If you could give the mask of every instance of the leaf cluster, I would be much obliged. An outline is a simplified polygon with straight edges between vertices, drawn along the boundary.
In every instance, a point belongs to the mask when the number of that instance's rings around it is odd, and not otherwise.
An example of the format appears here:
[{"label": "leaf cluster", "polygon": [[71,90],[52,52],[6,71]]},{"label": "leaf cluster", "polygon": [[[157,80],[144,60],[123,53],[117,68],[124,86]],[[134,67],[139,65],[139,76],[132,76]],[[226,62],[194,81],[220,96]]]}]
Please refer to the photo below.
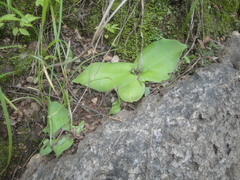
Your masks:
[{"label": "leaf cluster", "polygon": [[[9,6],[6,4],[2,2],[0,2],[2,4],[8,7],[16,13],[16,14],[7,14],[0,17],[0,28],[4,26],[6,20],[7,21],[15,21],[19,22],[19,25],[14,27],[12,31],[13,35],[15,36],[19,34],[19,33],[23,35],[30,36],[29,31],[28,33],[27,27],[29,27],[34,28],[32,24],[31,23],[36,20],[41,18],[30,14],[23,15],[21,12],[14,8]],[[17,18],[16,15],[17,13],[21,18]]]},{"label": "leaf cluster", "polygon": [[82,84],[87,86],[95,90],[102,92],[106,92],[113,89],[117,91],[119,98],[115,103],[115,105],[120,106],[119,101],[124,100],[122,101],[131,102],[139,100],[143,95],[146,88],[144,83],[148,81],[153,82],[161,82],[168,79],[170,77],[169,74],[173,72],[177,67],[180,57],[183,51],[186,47],[186,45],[182,44],[175,40],[162,39],[151,44],[143,50],[141,54],[137,57],[134,63],[125,62],[109,63],[101,63],[99,62],[93,63],[84,70],[73,82]]},{"label": "leaf cluster", "polygon": [[[53,102],[49,101],[48,112],[48,116],[47,125],[43,130],[43,132],[47,134],[49,136],[49,140],[47,138],[43,140],[43,145],[40,150],[40,155],[46,155],[54,151],[57,157],[65,150],[70,148],[74,141],[74,136],[72,135],[76,135],[80,133],[83,129],[84,125],[84,121],[80,122],[78,126],[72,126],[68,116],[68,111],[63,105],[58,103],[59,102]],[[64,132],[68,132],[68,134],[62,133]]]}]

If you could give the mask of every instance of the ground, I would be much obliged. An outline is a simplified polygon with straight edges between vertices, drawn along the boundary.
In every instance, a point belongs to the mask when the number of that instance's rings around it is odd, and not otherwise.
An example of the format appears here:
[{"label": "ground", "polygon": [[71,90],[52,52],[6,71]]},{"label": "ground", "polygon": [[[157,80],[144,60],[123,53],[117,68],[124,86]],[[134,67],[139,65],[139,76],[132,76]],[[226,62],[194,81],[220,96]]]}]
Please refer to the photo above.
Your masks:
[{"label": "ground", "polygon": [[[50,95],[51,100],[61,102],[64,98],[61,90],[57,88],[56,92],[49,93],[49,83],[47,79],[42,79],[40,88],[37,79],[37,66],[36,59],[32,58],[37,47],[37,39],[33,36],[28,37],[22,36],[15,37],[9,34],[1,32],[0,43],[2,47],[17,45],[22,45],[22,47],[6,48],[0,48],[0,74],[15,71],[15,73],[8,76],[0,82],[3,92],[13,103],[17,107],[19,111],[14,110],[11,106],[8,106],[13,134],[13,154],[10,166],[7,170],[0,178],[5,179],[15,179],[19,177],[25,169],[27,164],[31,157],[39,151],[41,141],[46,137],[42,131],[46,125],[47,119],[47,108],[48,102],[42,100],[44,96]],[[161,93],[161,87],[166,86],[175,82],[179,79],[184,79],[194,73],[195,69],[219,61],[219,57],[216,52],[220,49],[227,37],[227,33],[237,27],[237,14],[233,12],[238,11],[239,1],[234,1],[236,4],[233,11],[225,7],[224,0],[221,5],[218,1],[211,3],[208,1],[199,5],[196,9],[204,7],[205,13],[201,14],[196,13],[196,18],[193,24],[189,23],[185,32],[180,31],[182,27],[175,23],[178,19],[176,15],[181,16],[186,15],[192,4],[187,1],[175,1],[170,3],[166,0],[161,4],[157,1],[150,1],[157,6],[151,6],[150,2],[146,4],[145,15],[146,19],[143,29],[146,45],[162,37],[169,38],[176,38],[184,43],[190,33],[191,38],[188,42],[190,52],[187,60],[182,59],[178,70],[175,74],[175,78],[164,84],[155,84],[149,83],[150,93]],[[106,52],[110,50],[112,40],[116,34],[106,31],[103,40],[95,49],[91,48],[87,50],[91,42],[95,29],[102,17],[101,13],[104,6],[104,1],[100,7],[99,1],[91,1],[90,5],[87,1],[74,2],[70,8],[66,8],[64,12],[72,12],[63,17],[63,24],[61,30],[61,39],[70,44],[73,55],[72,57],[79,56],[82,52],[87,51],[83,55],[80,60],[73,63],[66,67],[66,72],[69,74],[76,72],[74,76],[80,73],[83,69],[79,66],[80,62],[87,60],[91,57],[97,56],[88,61],[87,65],[94,61],[110,60],[117,55],[120,57],[119,61],[126,61],[134,59],[136,55],[136,48],[139,42],[129,40],[127,44],[126,39],[132,38],[136,39],[136,36],[131,36],[131,24],[137,23],[130,18],[130,24],[126,25],[126,31],[122,32],[123,40],[119,42],[119,51]],[[77,147],[77,143],[83,139],[87,134],[92,132],[106,120],[113,101],[117,98],[115,91],[105,93],[101,93],[76,84],[71,83],[62,72],[61,67],[56,65],[58,61],[53,63],[47,60],[48,63],[52,63],[57,79],[62,81],[60,83],[67,83],[64,90],[69,96],[71,109],[74,110],[73,117],[75,126],[81,121],[85,121],[85,125],[81,134],[76,138],[73,146],[64,153],[74,153]],[[5,167],[8,151],[8,135],[2,110],[0,110],[0,150],[1,160],[0,171]],[[230,23],[226,24],[220,24],[216,31],[208,25],[215,21],[213,14],[220,14]],[[123,14],[129,9],[125,7],[120,14],[116,15],[112,24],[118,24],[120,29],[124,18]],[[135,109],[141,100],[135,103],[123,103],[122,108],[130,111]],[[196,27],[199,19],[205,17],[205,22],[198,31]],[[59,83],[56,79],[52,82],[55,87],[59,87]],[[131,1],[128,7],[133,7],[136,1]],[[141,8],[136,12],[135,16],[139,16]],[[151,22],[154,28],[147,28]],[[158,27],[164,23],[163,29]],[[47,42],[51,43],[51,36]],[[48,157],[55,158],[53,154]],[[202,37],[197,37],[199,32]],[[181,23],[184,23],[184,19],[181,19]],[[188,27],[195,25],[192,29]],[[47,34],[50,34],[50,28]],[[46,48],[47,44],[42,46]],[[117,119],[110,119],[114,121]]]}]

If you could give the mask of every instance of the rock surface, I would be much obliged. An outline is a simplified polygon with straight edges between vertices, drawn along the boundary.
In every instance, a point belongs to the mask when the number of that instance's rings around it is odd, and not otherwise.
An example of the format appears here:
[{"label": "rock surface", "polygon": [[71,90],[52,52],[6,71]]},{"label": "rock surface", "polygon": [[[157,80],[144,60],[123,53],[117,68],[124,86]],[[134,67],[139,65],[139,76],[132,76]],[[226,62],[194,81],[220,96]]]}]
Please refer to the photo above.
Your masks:
[{"label": "rock surface", "polygon": [[[221,59],[226,63],[214,64],[207,67],[197,70],[196,74],[190,78],[182,82],[177,83],[177,85],[162,96],[158,95],[151,96],[144,101],[138,109],[122,122],[108,120],[95,132],[87,136],[79,145],[77,153],[73,155],[65,155],[59,159],[55,159],[48,162],[42,162],[37,169],[28,179],[35,180],[62,180],[141,180],[145,179],[154,180],[189,180],[202,179],[206,180],[211,179],[240,179],[240,72],[237,67],[236,63],[236,59],[231,60],[232,55],[226,53],[225,58]],[[234,37],[228,44],[229,49],[233,49],[234,57],[240,57],[240,38]],[[22,179],[27,179],[26,173]]]}]

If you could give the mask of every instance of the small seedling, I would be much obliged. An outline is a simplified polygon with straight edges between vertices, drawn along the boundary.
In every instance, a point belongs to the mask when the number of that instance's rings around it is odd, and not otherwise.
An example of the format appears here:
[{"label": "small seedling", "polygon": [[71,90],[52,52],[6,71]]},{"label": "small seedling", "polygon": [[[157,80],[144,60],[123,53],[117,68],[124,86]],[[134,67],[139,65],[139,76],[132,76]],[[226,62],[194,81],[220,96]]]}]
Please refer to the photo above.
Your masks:
[{"label": "small seedling", "polygon": [[26,28],[29,27],[33,27],[31,23],[32,21],[36,21],[35,20],[40,18],[41,17],[36,17],[32,15],[28,14],[27,14],[20,19],[14,16],[17,16],[14,14],[8,14],[6,15],[5,15],[1,17],[0,18],[0,26],[1,28],[4,24],[4,21],[17,21],[19,22],[19,26],[14,27],[12,33],[13,31],[13,35],[15,36],[19,33],[23,35],[28,35],[28,36],[30,35]]},{"label": "small seedling", "polygon": [[[118,29],[118,24],[113,24],[109,23],[104,27],[108,32],[113,33],[117,32],[115,31],[120,29],[119,27]],[[109,36],[107,32],[104,36],[106,38],[110,37]],[[99,27],[94,28],[96,29]]]},{"label": "small seedling", "polygon": [[69,120],[68,111],[65,107],[57,102],[53,102],[49,101],[48,114],[47,126],[43,130],[44,134],[45,132],[49,137],[49,139],[44,139],[42,148],[40,150],[40,155],[46,155],[54,151],[57,157],[65,150],[70,148],[73,143],[74,139],[74,136],[80,133],[83,129],[84,125],[84,121],[80,122],[78,126],[73,126]]}]

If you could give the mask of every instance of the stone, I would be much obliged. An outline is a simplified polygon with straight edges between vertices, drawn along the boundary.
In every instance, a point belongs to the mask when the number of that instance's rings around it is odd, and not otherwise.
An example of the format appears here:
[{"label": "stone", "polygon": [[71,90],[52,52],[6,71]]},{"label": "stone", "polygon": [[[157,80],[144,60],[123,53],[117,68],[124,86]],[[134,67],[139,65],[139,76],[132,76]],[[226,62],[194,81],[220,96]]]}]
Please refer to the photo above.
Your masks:
[{"label": "stone", "polygon": [[237,37],[232,37],[233,47],[230,40],[228,46],[235,54],[230,56],[226,50],[225,55],[222,59],[223,63],[213,64],[204,68],[198,69],[194,75],[188,79],[179,82],[168,90],[164,95],[151,95],[143,101],[136,111],[130,114],[120,122],[109,120],[105,121],[101,127],[94,132],[88,135],[79,145],[77,153],[70,155],[64,154],[61,158],[43,162],[39,165],[36,171],[28,175],[25,174],[22,179],[41,180],[60,179],[69,180],[140,180],[144,179],[155,180],[172,180],[219,179],[240,179],[240,77],[240,70],[232,63],[237,61],[235,58],[232,62],[231,57],[240,57],[240,39]]}]

